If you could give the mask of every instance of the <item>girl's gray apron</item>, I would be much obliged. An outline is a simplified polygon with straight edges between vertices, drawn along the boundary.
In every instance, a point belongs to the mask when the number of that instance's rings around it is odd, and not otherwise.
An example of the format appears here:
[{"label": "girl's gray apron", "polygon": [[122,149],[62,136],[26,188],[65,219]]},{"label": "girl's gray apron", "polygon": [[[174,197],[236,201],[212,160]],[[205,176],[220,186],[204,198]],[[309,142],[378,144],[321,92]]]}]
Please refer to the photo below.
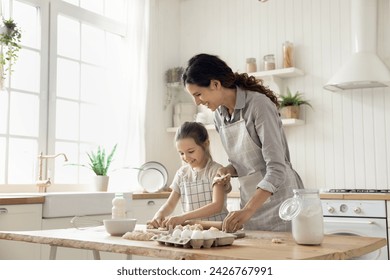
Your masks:
[{"label": "girl's gray apron", "polygon": [[[223,125],[220,127],[219,134],[230,161],[235,168],[237,172],[240,185],[240,196],[241,200],[240,204],[242,209],[254,194],[257,188],[257,184],[262,180],[266,170],[265,162],[263,158],[261,148],[254,143],[248,132],[241,112],[240,120],[234,123]],[[286,157],[287,176],[285,183],[279,188],[277,192],[272,195],[255,213],[249,221],[244,225],[244,229],[251,230],[280,231],[291,231],[291,223],[280,219],[279,214],[279,207],[284,200],[293,196],[292,190],[297,188],[302,188],[302,184],[298,175],[292,169],[291,165]],[[298,187],[297,180],[299,178],[300,186]]]},{"label": "girl's gray apron", "polygon": [[[192,211],[204,206],[212,202],[213,189],[211,188],[212,183],[208,180],[197,180],[193,182],[189,182],[185,181],[180,184],[181,199],[183,212],[187,212]],[[201,220],[208,221],[223,221],[227,215],[228,211],[225,204],[223,210],[219,213],[212,216],[206,218],[202,218]]]}]

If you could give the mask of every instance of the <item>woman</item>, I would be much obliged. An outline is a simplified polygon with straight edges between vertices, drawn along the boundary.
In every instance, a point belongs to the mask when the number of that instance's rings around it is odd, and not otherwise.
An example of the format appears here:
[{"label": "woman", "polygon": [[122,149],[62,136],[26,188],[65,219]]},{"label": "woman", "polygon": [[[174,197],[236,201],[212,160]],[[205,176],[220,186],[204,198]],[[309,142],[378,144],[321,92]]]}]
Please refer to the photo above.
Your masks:
[{"label": "woman", "polygon": [[223,229],[229,232],[233,232],[243,227],[250,230],[291,231],[291,224],[280,219],[279,214],[279,206],[286,199],[293,196],[292,189],[303,188],[303,184],[298,174],[292,169],[287,142],[278,110],[278,103],[277,98],[272,91],[262,85],[262,81],[246,74],[233,73],[230,67],[222,60],[216,56],[205,54],[199,54],[190,59],[183,75],[183,81],[187,91],[194,99],[197,105],[206,105],[210,110],[215,111],[214,122],[228,156],[230,164],[218,170],[218,175],[222,176],[226,174],[237,176],[240,184],[241,210],[232,212],[223,220]]}]

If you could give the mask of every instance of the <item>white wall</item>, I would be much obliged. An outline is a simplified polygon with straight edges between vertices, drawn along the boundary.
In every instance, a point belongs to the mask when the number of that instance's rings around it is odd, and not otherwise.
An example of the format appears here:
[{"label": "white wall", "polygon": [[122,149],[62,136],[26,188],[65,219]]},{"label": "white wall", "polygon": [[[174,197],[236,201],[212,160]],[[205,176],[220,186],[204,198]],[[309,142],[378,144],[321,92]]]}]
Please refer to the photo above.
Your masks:
[{"label": "white wall", "polygon": [[150,44],[149,71],[148,96],[146,109],[147,113],[146,121],[147,125],[146,132],[146,161],[159,161],[167,167],[169,174],[169,182],[173,179],[174,173],[180,164],[179,156],[174,148],[172,135],[166,132],[166,128],[172,125],[172,104],[164,110],[165,100],[167,91],[164,81],[164,74],[167,69],[178,66],[180,62],[179,51],[179,44],[180,0],[151,0]]},{"label": "white wall", "polygon": [[[305,71],[305,76],[287,80],[291,91],[300,90],[311,103],[315,109],[305,108],[306,126],[285,128],[289,143],[293,166],[300,174],[306,187],[325,188],[390,188],[390,89],[377,89],[355,90],[344,93],[332,93],[321,88],[339,67],[352,53],[350,29],[350,4],[352,0],[270,0],[264,4],[254,0],[156,0],[159,5],[155,23],[152,38],[159,41],[151,48],[152,58],[160,62],[159,67],[151,70],[152,75],[150,85],[151,102],[157,102],[163,94],[164,88],[162,77],[167,68],[179,65],[185,66],[187,60],[195,54],[202,52],[215,54],[226,60],[233,70],[245,71],[245,57],[256,57],[259,67],[264,54],[275,53],[277,60],[277,66],[281,67],[281,45],[286,40],[292,41],[295,46],[295,66]],[[168,165],[171,176],[180,162],[172,144],[172,134],[165,133],[165,128],[171,125],[171,110],[164,111],[161,104],[156,104],[155,109],[158,117],[149,120],[150,126],[157,130],[147,133],[152,139],[147,142],[149,160],[159,160]],[[378,0],[378,53],[390,69],[390,0]],[[225,157],[215,132],[211,132],[213,144],[212,151],[217,160],[224,161]]]}]

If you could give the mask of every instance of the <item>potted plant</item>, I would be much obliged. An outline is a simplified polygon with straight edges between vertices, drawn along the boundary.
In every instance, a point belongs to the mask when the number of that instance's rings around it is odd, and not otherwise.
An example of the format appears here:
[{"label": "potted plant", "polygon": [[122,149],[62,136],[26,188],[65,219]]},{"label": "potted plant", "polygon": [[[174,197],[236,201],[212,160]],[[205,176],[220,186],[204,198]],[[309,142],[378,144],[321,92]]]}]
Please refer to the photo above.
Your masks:
[{"label": "potted plant", "polygon": [[302,94],[298,91],[294,94],[293,95],[288,87],[287,89],[287,94],[279,96],[279,110],[282,118],[285,119],[291,118],[295,119],[299,119],[300,111],[300,106],[303,105],[307,105],[311,107],[312,107],[309,101],[303,99]]},{"label": "potted plant", "polygon": [[113,159],[117,147],[116,143],[111,151],[107,156],[105,149],[98,146],[96,151],[87,152],[87,154],[89,161],[88,165],[82,164],[68,164],[71,165],[75,165],[88,168],[94,172],[96,176],[95,179],[95,189],[98,191],[107,191],[108,184],[109,180],[108,171]]},{"label": "potted plant", "polygon": [[166,109],[168,105],[172,102],[174,98],[174,94],[175,94],[177,90],[181,90],[182,88],[182,84],[181,79],[184,72],[184,68],[182,67],[176,67],[168,69],[165,73],[165,80],[167,88],[167,93],[164,109]]},{"label": "potted plant", "polygon": [[116,150],[117,144],[116,143],[113,148],[109,155],[106,158],[106,153],[104,148],[98,147],[96,152],[92,151],[89,153],[87,153],[89,160],[90,160],[89,167],[97,176],[107,176],[107,173],[113,158],[113,156]]},{"label": "potted plant", "polygon": [[17,25],[12,18],[7,20],[3,19],[0,28],[0,46],[1,50],[0,51],[0,86],[3,87],[3,83],[7,72],[12,73],[12,67],[18,57],[18,53],[21,48],[20,44],[21,40],[21,32]]}]

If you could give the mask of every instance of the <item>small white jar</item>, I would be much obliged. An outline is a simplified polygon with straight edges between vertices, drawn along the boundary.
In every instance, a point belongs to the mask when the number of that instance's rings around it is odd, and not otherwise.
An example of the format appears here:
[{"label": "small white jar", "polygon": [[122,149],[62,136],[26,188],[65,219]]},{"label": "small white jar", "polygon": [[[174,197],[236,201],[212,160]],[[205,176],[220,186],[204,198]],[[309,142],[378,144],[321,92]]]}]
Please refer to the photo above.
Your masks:
[{"label": "small white jar", "polygon": [[322,207],[318,190],[310,189],[293,189],[294,197],[286,200],[280,207],[279,212],[280,217],[285,220],[292,220],[292,236],[297,244],[308,245],[317,245],[321,244],[324,237],[323,224],[323,216]]}]

